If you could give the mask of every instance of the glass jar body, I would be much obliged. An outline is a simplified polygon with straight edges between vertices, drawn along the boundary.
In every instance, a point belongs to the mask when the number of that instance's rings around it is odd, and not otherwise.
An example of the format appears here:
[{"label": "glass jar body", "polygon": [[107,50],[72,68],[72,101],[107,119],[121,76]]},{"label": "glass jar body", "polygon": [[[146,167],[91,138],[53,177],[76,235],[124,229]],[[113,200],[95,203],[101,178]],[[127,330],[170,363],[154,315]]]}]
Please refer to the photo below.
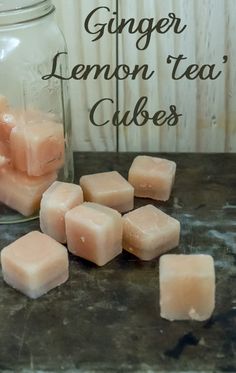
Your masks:
[{"label": "glass jar body", "polygon": [[[8,24],[1,24],[1,11],[0,15],[0,80],[1,84],[0,91],[0,223],[9,223],[23,221],[33,218],[37,215],[42,194],[54,180],[73,181],[73,162],[71,146],[71,129],[70,106],[67,82],[53,78],[45,81],[42,77],[51,73],[53,57],[59,52],[67,52],[64,38],[54,20],[52,5],[45,14],[41,14],[33,19],[28,19],[24,13],[24,21]],[[67,71],[66,53],[59,67],[64,75]],[[38,11],[34,9],[34,17]],[[19,20],[20,9],[17,15]]]}]

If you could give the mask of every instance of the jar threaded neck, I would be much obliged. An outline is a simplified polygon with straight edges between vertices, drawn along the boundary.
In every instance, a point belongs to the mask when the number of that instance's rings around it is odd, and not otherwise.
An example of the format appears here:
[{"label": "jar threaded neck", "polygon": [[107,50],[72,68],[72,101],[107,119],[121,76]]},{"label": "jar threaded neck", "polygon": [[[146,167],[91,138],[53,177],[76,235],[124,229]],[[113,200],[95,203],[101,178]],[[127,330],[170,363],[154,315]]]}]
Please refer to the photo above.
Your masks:
[{"label": "jar threaded neck", "polygon": [[39,19],[45,16],[54,12],[55,8],[51,1],[52,0],[26,0],[22,1],[18,0],[13,0],[6,3],[0,2],[0,26],[7,26],[14,25],[31,21]]}]

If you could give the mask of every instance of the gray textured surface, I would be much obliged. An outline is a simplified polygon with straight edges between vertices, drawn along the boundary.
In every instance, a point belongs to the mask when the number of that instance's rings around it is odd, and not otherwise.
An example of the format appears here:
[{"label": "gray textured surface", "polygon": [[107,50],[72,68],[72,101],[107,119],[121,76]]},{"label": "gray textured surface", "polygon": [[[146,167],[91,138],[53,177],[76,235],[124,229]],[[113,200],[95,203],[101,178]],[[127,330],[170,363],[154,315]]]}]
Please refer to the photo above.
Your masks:
[{"label": "gray textured surface", "polygon": [[[71,256],[70,269],[70,279],[66,284],[35,301],[30,300],[9,287],[0,279],[0,371],[92,372],[191,372],[236,372],[236,178],[235,173],[236,155],[165,155],[178,163],[176,182],[172,197],[167,203],[156,203],[156,205],[180,220],[182,225],[181,244],[173,253],[210,253],[215,259],[217,280],[216,309],[213,318],[206,322],[169,322],[160,318],[159,311],[158,259],[147,263],[138,260],[128,253],[124,253],[103,268],[97,268],[92,264]],[[133,154],[83,153],[76,156],[75,168],[77,181],[80,175],[99,171],[118,170],[125,176],[133,158]],[[0,244],[1,248],[28,232],[39,227],[37,221],[16,225],[0,226]],[[150,201],[142,199],[136,199],[136,208]]]}]

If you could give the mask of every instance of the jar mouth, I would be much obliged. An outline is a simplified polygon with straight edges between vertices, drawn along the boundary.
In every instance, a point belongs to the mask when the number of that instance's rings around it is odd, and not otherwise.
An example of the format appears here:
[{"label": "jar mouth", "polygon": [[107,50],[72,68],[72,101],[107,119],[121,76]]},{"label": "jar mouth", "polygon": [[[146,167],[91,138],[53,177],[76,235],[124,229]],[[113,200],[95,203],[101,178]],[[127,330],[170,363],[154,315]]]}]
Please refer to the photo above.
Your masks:
[{"label": "jar mouth", "polygon": [[12,0],[8,0],[6,5],[4,7],[4,2],[0,0],[0,26],[10,26],[10,25],[23,23],[39,19],[54,12],[55,11],[55,7],[50,0]]}]

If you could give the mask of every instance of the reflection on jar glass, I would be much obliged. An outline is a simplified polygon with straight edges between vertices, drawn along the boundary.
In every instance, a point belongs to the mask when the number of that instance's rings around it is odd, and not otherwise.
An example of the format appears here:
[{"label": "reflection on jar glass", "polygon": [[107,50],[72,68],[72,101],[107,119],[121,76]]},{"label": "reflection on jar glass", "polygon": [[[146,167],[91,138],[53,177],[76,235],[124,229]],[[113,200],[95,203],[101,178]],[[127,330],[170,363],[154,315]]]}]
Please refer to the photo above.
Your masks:
[{"label": "reflection on jar glass", "polygon": [[[57,52],[66,52],[65,40],[54,19],[55,8],[49,0],[8,0],[0,4],[0,149],[0,223],[10,223],[28,220],[37,216],[42,194],[56,179],[69,182],[73,181],[73,159],[71,143],[71,127],[70,106],[67,81],[60,81],[56,79],[45,80],[41,78],[50,72],[53,58]],[[64,54],[59,67],[64,76],[67,72],[67,56]]]}]

